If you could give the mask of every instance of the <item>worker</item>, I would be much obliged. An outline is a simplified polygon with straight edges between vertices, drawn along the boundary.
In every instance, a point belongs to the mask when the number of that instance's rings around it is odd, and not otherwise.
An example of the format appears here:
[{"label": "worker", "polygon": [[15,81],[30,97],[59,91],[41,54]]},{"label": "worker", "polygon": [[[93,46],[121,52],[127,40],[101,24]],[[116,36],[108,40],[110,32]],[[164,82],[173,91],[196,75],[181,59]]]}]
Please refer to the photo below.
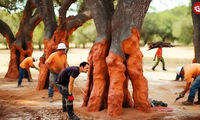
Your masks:
[{"label": "worker", "polygon": [[178,81],[181,77],[182,82],[184,80],[184,76],[180,74],[181,70],[181,69],[184,67],[180,66],[176,68],[176,76],[175,81]]},{"label": "worker", "polygon": [[152,68],[152,69],[154,72],[157,65],[158,65],[161,60],[163,67],[164,72],[165,71],[167,71],[167,69],[165,69],[165,63],[164,59],[162,55],[162,47],[163,46],[159,45],[159,48],[158,48],[154,57],[153,61],[155,61],[157,55],[157,60],[155,64]]},{"label": "worker", "polygon": [[49,70],[49,81],[48,94],[49,102],[53,102],[54,89],[55,81],[59,73],[65,68],[69,66],[67,62],[67,57],[65,53],[67,49],[65,44],[63,43],[59,43],[57,47],[57,51],[51,54],[48,58],[45,63]]},{"label": "worker", "polygon": [[[193,103],[194,102],[194,104],[200,104],[200,64],[198,63],[193,63],[189,65],[187,65],[183,67],[182,68],[179,74],[182,75],[184,75],[184,79],[186,82],[186,84],[185,89],[178,95],[184,97],[185,93],[190,89],[189,95],[187,101],[182,102],[183,105],[192,105]],[[195,102],[194,101],[195,95],[195,94],[198,89],[198,101]]]},{"label": "worker", "polygon": [[61,94],[62,94],[62,104],[63,112],[67,112],[70,118],[70,119],[75,120],[79,120],[79,117],[74,114],[73,107],[73,99],[74,101],[73,92],[73,88],[75,87],[73,87],[75,79],[75,78],[79,77],[78,76],[81,72],[85,73],[88,72],[89,66],[90,65],[86,62],[82,62],[82,64],[81,62],[78,68],[78,66],[74,66],[66,68],[59,74],[57,78],[55,84],[56,82],[56,86]]},{"label": "worker", "polygon": [[23,87],[21,84],[24,76],[25,74],[25,76],[28,80],[28,82],[31,82],[30,75],[29,77],[28,69],[31,67],[37,69],[39,69],[32,63],[37,61],[37,58],[33,57],[35,58],[31,57],[28,57],[26,58],[20,63],[19,68],[19,76],[18,83],[17,87]]}]

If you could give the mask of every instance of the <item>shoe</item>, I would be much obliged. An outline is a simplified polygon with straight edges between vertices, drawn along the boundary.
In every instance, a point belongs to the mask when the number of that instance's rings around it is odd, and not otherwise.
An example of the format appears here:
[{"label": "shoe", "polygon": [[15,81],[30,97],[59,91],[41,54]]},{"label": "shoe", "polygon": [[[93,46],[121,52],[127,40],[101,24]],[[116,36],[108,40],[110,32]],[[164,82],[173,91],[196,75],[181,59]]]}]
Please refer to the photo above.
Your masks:
[{"label": "shoe", "polygon": [[164,68],[163,71],[167,71],[168,70]]},{"label": "shoe", "polygon": [[155,67],[152,67],[152,70],[155,71]]},{"label": "shoe", "polygon": [[32,80],[30,79],[28,79],[28,82],[32,82]]},{"label": "shoe", "polygon": [[52,97],[49,97],[49,102],[53,102],[54,101]]},{"label": "shoe", "polygon": [[17,85],[17,87],[25,87],[21,85]]},{"label": "shoe", "polygon": [[195,102],[193,103],[196,104],[200,105],[200,100],[199,100]]},{"label": "shoe", "polygon": [[193,105],[193,101],[191,101],[188,100],[181,103],[184,105]]},{"label": "shoe", "polygon": [[80,120],[80,118],[74,114],[74,115],[70,117],[70,120]]}]

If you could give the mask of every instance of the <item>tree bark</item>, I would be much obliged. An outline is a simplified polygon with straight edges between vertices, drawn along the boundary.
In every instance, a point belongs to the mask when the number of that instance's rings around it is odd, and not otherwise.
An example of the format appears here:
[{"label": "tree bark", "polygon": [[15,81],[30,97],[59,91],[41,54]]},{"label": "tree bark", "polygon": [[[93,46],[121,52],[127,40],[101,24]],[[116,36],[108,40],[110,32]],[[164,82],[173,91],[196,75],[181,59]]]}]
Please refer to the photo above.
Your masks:
[{"label": "tree bark", "polygon": [[15,38],[15,41],[13,40],[9,42],[10,52],[11,55],[8,69],[7,74],[6,72],[5,78],[17,79],[19,75],[19,69],[18,71],[19,65],[26,57],[33,55],[32,54],[33,49],[32,46],[32,36],[34,28],[39,24],[41,20],[37,12],[37,11],[33,14],[35,7],[34,2],[33,4],[32,0],[28,0],[26,5],[24,11],[22,19],[20,23],[20,26]]},{"label": "tree bark", "polygon": [[111,0],[107,1],[108,0],[98,0],[100,1],[87,0],[86,2],[87,6],[90,6],[90,10],[92,14],[95,23],[98,36],[93,46],[90,51],[88,59],[88,61],[90,65],[90,70],[88,76],[88,82],[86,87],[83,106],[87,106],[87,110],[90,111],[98,111],[103,108],[107,107],[107,103],[104,101],[107,101],[108,88],[109,84],[108,73],[107,67],[105,59],[108,54],[111,38],[111,19],[113,12],[114,8]]},{"label": "tree bark", "polygon": [[[86,106],[88,111],[98,111],[102,108],[108,107],[108,114],[111,116],[117,116],[122,114],[122,107],[133,107],[132,99],[128,90],[128,80],[130,79],[132,83],[133,89],[133,94],[134,106],[135,108],[146,112],[150,112],[150,104],[148,98],[148,87],[146,78],[143,76],[142,59],[142,54],[139,47],[140,33],[141,27],[146,13],[150,3],[150,0],[119,0],[115,11],[109,5],[113,1],[101,0],[95,1],[87,0],[95,23],[98,35],[97,39],[91,50],[89,54],[88,60],[90,64],[90,70],[88,74],[88,79],[86,87],[83,106]],[[109,74],[108,77],[107,70]],[[107,105],[103,107],[102,105]]]},{"label": "tree bark", "polygon": [[191,7],[192,11],[191,9],[192,13],[192,15],[194,30],[193,43],[194,45],[195,59],[194,61],[198,63],[200,63],[200,51],[199,53],[200,49],[200,15],[199,15],[195,13],[194,14],[193,7],[193,6],[195,2],[199,2],[199,0],[192,0],[192,6]]},{"label": "tree bark", "polygon": [[[87,10],[80,13],[76,16],[71,16],[67,18],[66,17],[66,12],[71,5],[71,4],[75,2],[75,0],[65,0],[60,9],[59,10],[59,24],[60,25],[56,26],[56,22],[55,15],[53,7],[53,1],[46,0],[42,0],[38,5],[39,8],[42,14],[44,23],[45,25],[45,30],[44,49],[44,53],[40,60],[39,67],[40,65],[40,73],[39,73],[37,89],[38,90],[44,89],[48,87],[47,81],[49,80],[48,77],[48,69],[45,64],[46,59],[50,56],[50,54],[56,51],[57,46],[60,42],[65,43],[68,48],[69,45],[69,40],[68,42],[69,37],[73,32],[75,30],[85,22],[91,18],[91,16],[89,12]],[[41,7],[41,5],[42,3],[42,6],[46,6],[45,7]]]}]

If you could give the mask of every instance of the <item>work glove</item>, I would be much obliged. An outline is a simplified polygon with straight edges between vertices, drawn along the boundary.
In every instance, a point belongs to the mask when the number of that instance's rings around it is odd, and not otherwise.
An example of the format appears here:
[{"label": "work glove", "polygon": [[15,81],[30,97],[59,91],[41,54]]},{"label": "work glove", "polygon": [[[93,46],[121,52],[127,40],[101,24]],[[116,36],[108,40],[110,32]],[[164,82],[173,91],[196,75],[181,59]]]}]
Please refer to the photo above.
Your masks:
[{"label": "work glove", "polygon": [[72,94],[69,94],[68,98],[68,102],[73,102],[74,98]]},{"label": "work glove", "polygon": [[180,94],[179,92],[179,97],[184,97],[185,93],[183,90]]}]

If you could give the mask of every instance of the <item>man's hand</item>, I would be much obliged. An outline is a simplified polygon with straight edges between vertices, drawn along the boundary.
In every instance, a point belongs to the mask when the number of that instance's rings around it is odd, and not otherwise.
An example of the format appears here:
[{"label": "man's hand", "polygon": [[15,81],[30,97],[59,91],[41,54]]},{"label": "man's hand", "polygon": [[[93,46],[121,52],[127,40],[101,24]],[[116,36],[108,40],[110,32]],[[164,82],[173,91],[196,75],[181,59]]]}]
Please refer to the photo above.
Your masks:
[{"label": "man's hand", "polygon": [[180,94],[179,92],[179,96],[181,97],[184,97],[185,93],[183,90]]},{"label": "man's hand", "polygon": [[69,94],[68,98],[68,102],[73,102],[74,98],[72,94]]}]

